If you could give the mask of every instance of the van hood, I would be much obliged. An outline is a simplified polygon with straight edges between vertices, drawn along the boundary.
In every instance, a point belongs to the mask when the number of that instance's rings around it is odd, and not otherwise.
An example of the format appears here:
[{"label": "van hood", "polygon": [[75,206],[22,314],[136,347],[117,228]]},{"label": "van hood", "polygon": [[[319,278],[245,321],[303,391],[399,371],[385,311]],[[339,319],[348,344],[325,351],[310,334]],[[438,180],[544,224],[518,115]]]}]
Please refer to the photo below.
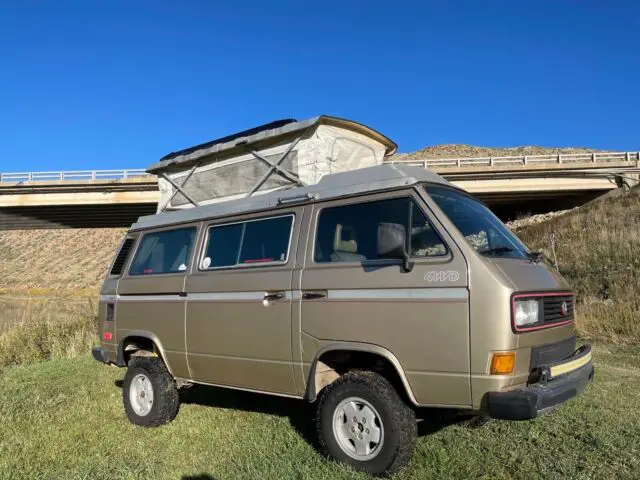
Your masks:
[{"label": "van hood", "polygon": [[497,266],[508,278],[514,286],[517,291],[536,291],[559,290],[572,290],[570,284],[554,269],[543,263],[534,263],[528,260],[508,258],[498,258],[494,257],[487,259]]}]

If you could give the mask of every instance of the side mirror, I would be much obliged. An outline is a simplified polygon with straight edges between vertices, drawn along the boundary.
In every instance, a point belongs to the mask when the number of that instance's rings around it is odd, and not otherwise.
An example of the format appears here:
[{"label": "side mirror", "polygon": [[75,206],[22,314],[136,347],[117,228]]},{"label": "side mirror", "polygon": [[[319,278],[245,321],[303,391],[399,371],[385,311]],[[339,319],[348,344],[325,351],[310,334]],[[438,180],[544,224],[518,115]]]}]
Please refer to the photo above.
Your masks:
[{"label": "side mirror", "polygon": [[409,259],[406,246],[406,230],[403,225],[395,223],[380,223],[378,226],[377,251],[378,258],[395,259],[403,260],[403,270],[406,272],[412,271],[413,264]]}]

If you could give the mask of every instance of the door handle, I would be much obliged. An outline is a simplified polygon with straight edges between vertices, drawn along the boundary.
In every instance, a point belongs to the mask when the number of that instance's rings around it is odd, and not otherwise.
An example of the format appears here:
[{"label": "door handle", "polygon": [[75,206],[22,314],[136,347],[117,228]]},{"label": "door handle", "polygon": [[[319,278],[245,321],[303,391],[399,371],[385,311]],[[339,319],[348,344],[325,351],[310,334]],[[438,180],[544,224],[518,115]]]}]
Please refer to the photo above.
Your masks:
[{"label": "door handle", "polygon": [[285,293],[281,291],[277,292],[265,292],[264,297],[264,301],[271,301],[283,299],[285,297]]},{"label": "door handle", "polygon": [[306,300],[323,298],[327,296],[327,292],[325,291],[307,291],[302,293],[302,299],[308,299]]}]

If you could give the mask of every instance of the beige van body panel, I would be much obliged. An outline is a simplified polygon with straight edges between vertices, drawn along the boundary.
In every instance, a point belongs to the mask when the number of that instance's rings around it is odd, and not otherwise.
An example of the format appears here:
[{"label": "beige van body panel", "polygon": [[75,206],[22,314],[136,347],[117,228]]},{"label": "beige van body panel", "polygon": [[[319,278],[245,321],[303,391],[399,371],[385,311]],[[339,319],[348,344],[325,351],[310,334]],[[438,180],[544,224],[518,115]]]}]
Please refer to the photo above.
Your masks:
[{"label": "beige van body panel", "polygon": [[[444,228],[455,236],[459,247],[467,260],[469,268],[470,314],[470,332],[469,339],[471,347],[470,367],[471,375],[471,388],[474,408],[480,408],[486,392],[506,390],[525,385],[530,373],[529,364],[531,357],[531,347],[554,343],[575,336],[573,323],[564,326],[552,327],[537,331],[517,334],[513,332],[511,324],[511,295],[515,292],[537,292],[570,290],[567,283],[561,276],[544,264],[535,264],[528,260],[508,258],[487,258],[478,254],[431,198],[427,196],[425,200],[433,210]],[[515,371],[509,375],[490,375],[490,365],[492,353],[502,351],[516,351]]]},{"label": "beige van body panel", "polygon": [[[98,305],[98,322],[101,336],[100,340],[102,346],[111,358],[115,358],[117,354],[117,334],[116,330],[117,314],[117,287],[119,278],[110,276],[109,271],[102,285]],[[106,321],[107,315],[107,308],[110,303],[113,307],[113,317],[110,321]],[[105,341],[102,335],[106,332],[112,335],[112,341]]]},{"label": "beige van body panel", "polygon": [[[354,342],[379,346],[390,352],[400,362],[417,403],[471,406],[469,360],[469,298],[467,286],[467,266],[464,258],[450,236],[436,226],[438,232],[448,245],[450,252],[446,257],[416,258],[412,272],[405,273],[396,262],[372,262],[314,263],[313,250],[318,213],[322,208],[394,198],[411,196],[427,215],[431,217],[422,199],[411,189],[363,196],[353,199],[335,200],[314,205],[311,218],[310,231],[301,283],[303,292],[326,291],[326,297],[314,299],[301,299],[301,331],[319,340],[319,348],[325,348],[332,342]],[[312,342],[303,342],[300,360],[304,372],[308,371],[318,352]],[[451,274],[430,277],[429,272],[456,272]]]},{"label": "beige van body panel", "polygon": [[[205,224],[203,232],[211,225],[223,225],[246,220],[254,220],[290,215],[294,217],[287,264],[244,266],[201,271],[197,267],[202,263],[197,261],[186,283],[188,296],[186,328],[186,341],[191,377],[194,381],[239,388],[291,395],[299,395],[299,389],[294,380],[292,357],[292,273],[295,263],[297,242],[305,208],[300,207],[256,216],[244,216],[229,218]],[[265,302],[265,294],[282,293],[282,298]],[[201,242],[201,249],[205,248],[206,242]]]},{"label": "beige van body panel", "polygon": [[[169,367],[175,376],[189,378],[185,346],[185,316],[186,300],[184,286],[187,272],[137,276],[130,275],[129,270],[135,253],[130,256],[125,273],[118,283],[117,324],[116,338],[118,342],[135,331],[151,332],[160,341]],[[200,224],[187,224],[173,228],[198,227]],[[144,232],[147,234],[167,229],[157,229]],[[143,236],[141,235],[134,249],[137,250]],[[193,263],[194,249],[192,247],[190,263]]]},{"label": "beige van body panel", "polygon": [[[111,358],[115,358],[117,354],[118,341],[116,328],[117,326],[117,292],[120,275],[111,275],[112,264],[106,272],[101,288],[98,305],[98,321],[101,345]],[[135,238],[135,235],[128,234],[122,240],[118,248],[114,253],[114,257],[112,263],[120,250],[125,238]],[[107,310],[109,304],[113,310],[113,318],[107,321]],[[112,341],[106,341],[103,335],[105,332],[111,334]]]}]

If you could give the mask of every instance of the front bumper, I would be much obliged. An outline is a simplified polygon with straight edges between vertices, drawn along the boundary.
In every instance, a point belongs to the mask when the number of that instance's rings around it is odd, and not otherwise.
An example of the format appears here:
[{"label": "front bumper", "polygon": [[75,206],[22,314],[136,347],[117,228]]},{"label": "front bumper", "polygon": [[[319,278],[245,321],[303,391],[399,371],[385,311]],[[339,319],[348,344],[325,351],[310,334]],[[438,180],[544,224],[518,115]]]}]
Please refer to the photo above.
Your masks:
[{"label": "front bumper", "polygon": [[[521,389],[503,392],[489,392],[486,396],[486,405],[489,416],[496,419],[519,420],[528,420],[548,411],[581,393],[593,379],[594,369],[591,357],[591,346],[585,346],[578,350],[573,356],[559,364],[543,368],[544,371],[540,382]],[[588,362],[576,369],[547,380],[550,371],[555,371],[563,372],[563,367],[567,365],[584,363],[588,355]]]},{"label": "front bumper", "polygon": [[108,352],[106,351],[101,347],[93,347],[92,350],[92,355],[95,360],[103,363],[107,364],[111,363],[110,357]]}]

